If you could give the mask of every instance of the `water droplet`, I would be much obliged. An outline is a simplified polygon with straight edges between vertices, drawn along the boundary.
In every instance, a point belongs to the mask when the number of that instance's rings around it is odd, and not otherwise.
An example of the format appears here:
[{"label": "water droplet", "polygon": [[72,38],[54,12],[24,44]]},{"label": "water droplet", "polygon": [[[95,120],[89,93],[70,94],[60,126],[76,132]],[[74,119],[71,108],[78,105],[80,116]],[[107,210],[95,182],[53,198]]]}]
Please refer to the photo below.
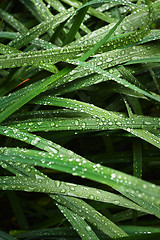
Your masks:
[{"label": "water droplet", "polygon": [[49,146],[45,146],[44,150],[48,152],[50,152],[56,154],[59,152],[54,148]]},{"label": "water droplet", "polygon": [[35,137],[37,138],[34,138],[31,142],[32,145],[36,145],[41,139],[39,137]]},{"label": "water droplet", "polygon": [[65,193],[66,191],[66,189],[61,189],[61,193]]},{"label": "water droplet", "polygon": [[86,229],[87,231],[91,231],[92,230],[90,226],[87,226]]},{"label": "water droplet", "polygon": [[95,196],[91,195],[90,194],[89,199],[93,200],[95,198],[93,197]]},{"label": "water droplet", "polygon": [[110,62],[114,60],[111,58],[106,58],[105,62],[106,60],[106,62]]},{"label": "water droplet", "polygon": [[111,174],[111,179],[114,179],[116,176],[116,174],[114,173]]},{"label": "water droplet", "polygon": [[59,181],[55,181],[56,188],[57,186],[58,188],[61,184],[61,182]]},{"label": "water droplet", "polygon": [[43,179],[43,177],[37,174],[35,174],[36,179],[38,180],[39,179]]},{"label": "water droplet", "polygon": [[78,126],[79,124],[78,120],[75,120],[75,125]]}]

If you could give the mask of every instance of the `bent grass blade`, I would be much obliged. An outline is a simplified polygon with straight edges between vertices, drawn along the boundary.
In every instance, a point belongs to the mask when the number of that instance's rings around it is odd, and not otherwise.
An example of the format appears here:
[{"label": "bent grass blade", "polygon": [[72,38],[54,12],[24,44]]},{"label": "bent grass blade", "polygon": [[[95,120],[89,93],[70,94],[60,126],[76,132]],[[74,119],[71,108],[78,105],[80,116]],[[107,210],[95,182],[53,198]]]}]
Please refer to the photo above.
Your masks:
[{"label": "bent grass blade", "polygon": [[[52,147],[48,146],[44,148],[50,153],[33,150],[24,149],[6,148],[1,148],[0,152],[1,152],[0,158],[4,163],[10,161],[15,162],[26,163],[31,165],[45,167],[57,170],[66,172],[74,175],[84,177],[89,179],[95,181],[106,184],[114,188],[119,191],[127,197],[134,201],[142,207],[151,213],[160,218],[160,209],[159,207],[160,203],[159,199],[160,189],[159,187],[155,185],[142,180],[112,169],[103,166],[99,164],[95,164],[80,156],[75,154],[68,150],[66,156],[66,150],[61,147],[56,146]],[[153,200],[151,204],[150,200],[151,195]]]}]

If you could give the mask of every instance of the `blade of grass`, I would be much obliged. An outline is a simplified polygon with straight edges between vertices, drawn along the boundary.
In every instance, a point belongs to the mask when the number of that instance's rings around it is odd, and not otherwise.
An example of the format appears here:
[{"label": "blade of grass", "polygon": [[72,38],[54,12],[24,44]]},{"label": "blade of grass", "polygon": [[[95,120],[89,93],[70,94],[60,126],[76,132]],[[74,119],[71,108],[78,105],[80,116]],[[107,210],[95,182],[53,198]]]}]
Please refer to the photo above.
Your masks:
[{"label": "blade of grass", "polygon": [[20,204],[19,199],[15,192],[11,191],[13,192],[7,192],[8,197],[13,210],[15,216],[19,226],[19,228],[23,230],[27,230],[29,228],[27,220],[25,216],[22,208]]},{"label": "blade of grass", "polygon": [[22,34],[27,32],[28,30],[23,24],[10,14],[4,10],[0,8],[0,17],[4,19],[5,21],[19,32],[22,33]]},{"label": "blade of grass", "polygon": [[[66,172],[83,177],[106,184],[114,188],[129,198],[137,203],[142,207],[156,216],[160,218],[159,203],[160,205],[159,198],[160,190],[158,186],[136,178],[118,171],[103,166],[99,164],[95,164],[80,156],[73,153],[67,151],[67,155],[65,155],[65,150],[61,147],[55,151],[55,145],[53,151],[49,148],[50,154],[34,150],[23,149],[9,148],[0,148],[1,156],[0,154],[1,161],[8,162],[17,162],[30,164],[36,166],[51,168],[57,170]],[[150,202],[150,197],[152,197],[152,202]],[[77,157],[78,159],[78,166],[77,163]],[[44,149],[48,150],[48,147]],[[70,162],[70,156],[72,160]]]},{"label": "blade of grass", "polygon": [[[110,236],[124,236],[128,235],[126,234],[117,226],[105,217],[103,216],[92,207],[91,207],[86,203],[81,200],[76,200],[75,198],[61,196],[61,195],[58,196],[54,195],[50,195],[53,199],[64,205],[72,210],[74,210],[75,213],[81,216],[86,219],[97,227],[105,233]],[[27,174],[28,176],[32,176],[33,178],[37,178],[37,174],[38,174],[38,178],[47,178],[45,175],[35,169],[35,171],[32,167],[31,170],[26,163],[26,165],[19,164],[17,168],[18,170],[19,168],[21,174],[21,172],[25,172],[22,174]],[[8,168],[7,163],[4,165],[3,166],[4,168]],[[14,168],[13,166],[12,172],[15,173]],[[77,206],[77,201],[78,201],[78,205]],[[78,230],[80,229],[75,229]],[[74,209],[73,207],[74,205]]]},{"label": "blade of grass", "polygon": [[[96,9],[93,8],[89,8],[88,13],[93,16],[102,20],[108,23],[112,23],[114,20],[115,19],[111,17],[109,13],[106,12],[105,14],[102,13]],[[82,2],[75,0],[62,0],[62,2],[63,2],[69,5],[69,6],[73,6],[75,8],[80,8],[82,6]]]},{"label": "blade of grass", "polygon": [[[133,237],[134,236],[124,237],[123,239],[126,240],[134,240],[132,239],[137,240],[144,240],[151,239],[149,240],[156,239],[154,240],[158,239],[157,240],[160,238],[160,233],[153,233],[151,234],[140,234]],[[116,240],[120,240],[123,238],[116,238],[118,239]]]},{"label": "blade of grass", "polygon": [[[88,7],[85,8],[79,11],[77,15],[75,17],[73,21],[73,23],[63,43],[63,45],[65,45],[73,41],[75,37],[75,36],[79,29],[81,24],[82,23],[87,12],[88,11]],[[85,5],[85,2],[84,3]]]},{"label": "blade of grass", "polygon": [[0,235],[1,239],[6,240],[16,240],[18,239],[2,231],[0,231]]},{"label": "blade of grass", "polygon": [[132,2],[124,0],[94,0],[90,1],[86,3],[82,6],[76,10],[78,11],[83,8],[87,6],[91,6],[99,3],[101,4],[109,2],[115,3],[114,2],[117,4],[117,3],[119,4],[126,5],[132,8],[141,8],[141,6],[139,5],[133,4]]},{"label": "blade of grass", "polygon": [[65,21],[72,15],[74,11],[73,8],[69,8],[71,9],[66,10],[66,12],[64,12],[60,13],[46,21],[43,22],[38,25],[37,25],[30,30],[28,32],[21,35],[17,38],[13,40],[9,43],[9,46],[14,47],[19,49],[36,38],[45,33],[47,30],[56,28],[59,24]]},{"label": "blade of grass", "polygon": [[[112,238],[115,238],[119,236],[123,237],[128,235],[123,231],[116,225],[108,219],[98,212],[92,207],[86,203],[84,201],[82,204],[81,200],[70,197],[71,198],[66,198],[65,196],[61,196],[55,195],[57,196],[52,195],[53,200],[54,199],[61,204],[65,201],[67,208],[68,208],[73,211],[77,214],[81,216],[85,219],[90,222],[95,226]],[[89,212],[89,214],[86,213]]]},{"label": "blade of grass", "polygon": [[77,240],[77,235],[75,231],[70,227],[58,227],[54,228],[47,228],[43,229],[33,230],[27,232],[21,233],[17,231],[11,231],[14,235],[18,237],[18,239],[27,239],[27,238],[31,239],[31,240],[36,238],[38,239],[42,238],[44,239],[48,237],[60,237],[65,239],[65,237],[68,238],[73,238],[73,237]]},{"label": "blade of grass", "polygon": [[127,81],[123,79],[113,75],[114,74],[108,73],[109,72],[103,70],[100,68],[93,66],[89,64],[76,59],[74,60],[69,60],[66,62],[71,63],[77,65],[78,65],[92,69],[96,72],[96,73],[101,74],[104,76],[108,77],[109,80],[113,80],[120,84],[121,84],[126,87],[128,87],[133,90],[156,101],[160,102],[160,97],[158,95],[154,95],[148,92],[141,89]]},{"label": "blade of grass", "polygon": [[[98,189],[80,185],[75,184],[61,181],[54,181],[50,179],[43,179],[37,172],[35,175],[36,179],[30,179],[28,182],[28,177],[7,177],[0,177],[0,188],[6,190],[26,191],[29,192],[38,192],[52,194],[57,194],[66,196],[70,196],[78,198],[83,198],[107,203],[111,203],[119,206],[124,207],[130,208],[139,211],[145,212],[149,213],[146,210],[140,207],[131,201],[125,198],[118,195],[119,194],[114,194],[109,192]],[[8,171],[10,169],[8,165],[7,167]]]},{"label": "blade of grass", "polygon": [[[67,67],[62,70],[56,74],[56,75],[49,78],[43,83],[41,83],[38,87],[34,89],[28,94],[23,96],[16,102],[15,102],[5,110],[1,113],[0,114],[0,122],[4,121],[5,119],[22,106],[29,101],[39,94],[47,89],[50,84],[56,81],[60,78],[64,76],[70,72],[73,68],[73,66],[71,67]],[[89,59],[90,55],[94,52],[91,50],[89,50],[88,53],[86,53],[81,57],[78,59],[85,61],[88,57]],[[95,51],[99,49],[98,48],[105,42],[102,40],[101,39],[101,44],[98,43],[94,48]],[[118,27],[121,22],[123,18],[116,24],[116,27]],[[105,36],[105,41],[111,35],[109,34],[107,34],[107,38]],[[114,26],[114,32],[116,28]],[[110,31],[113,33],[113,30]]]},{"label": "blade of grass", "polygon": [[90,226],[85,222],[83,218],[78,215],[65,207],[57,203],[56,204],[57,206],[64,215],[69,222],[70,222],[74,229],[76,229],[82,240],[91,240],[91,239],[95,240],[99,240],[99,239],[94,232]]},{"label": "blade of grass", "polygon": [[[93,131],[100,131],[111,130],[128,128],[135,129],[144,129],[149,131],[151,130],[158,129],[160,128],[159,126],[160,118],[146,118],[146,120],[142,117],[137,116],[132,118],[119,118],[117,114],[117,119],[112,118],[108,119],[102,119],[104,120],[87,117],[76,117],[70,116],[70,119],[66,114],[66,117],[59,117],[53,118],[53,115],[49,118],[44,118],[43,120],[42,115],[40,118],[36,118],[33,120],[27,119],[29,120],[21,120],[13,122],[12,118],[9,122],[5,122],[5,126],[8,126],[17,128],[24,131],[34,132],[35,131],[56,131],[71,130],[84,131],[88,130]],[[112,112],[109,113],[112,115]]]}]

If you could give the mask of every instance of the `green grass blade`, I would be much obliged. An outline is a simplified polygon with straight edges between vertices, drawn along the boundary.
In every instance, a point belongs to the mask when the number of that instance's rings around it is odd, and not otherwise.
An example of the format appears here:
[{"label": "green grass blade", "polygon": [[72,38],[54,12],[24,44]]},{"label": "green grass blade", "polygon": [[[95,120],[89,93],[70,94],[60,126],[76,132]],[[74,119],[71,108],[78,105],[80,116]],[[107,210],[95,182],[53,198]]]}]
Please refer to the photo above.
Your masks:
[{"label": "green grass blade", "polygon": [[10,25],[18,31],[18,32],[23,33],[27,32],[28,29],[19,21],[10,14],[8,13],[4,10],[0,8],[0,17],[3,19]]},{"label": "green grass blade", "polygon": [[56,204],[61,211],[71,224],[73,227],[77,232],[80,236],[82,240],[89,240],[94,239],[92,240],[97,240],[99,239],[95,234],[91,228],[80,216],[63,206],[57,203]]},{"label": "green grass blade", "polygon": [[[95,164],[83,158],[72,153],[70,153],[72,159],[70,162],[70,155],[65,155],[62,149],[63,155],[61,153],[60,155],[61,149],[52,151],[52,148],[50,148],[50,154],[48,153],[32,150],[25,149],[7,148],[1,148],[0,153],[1,151],[0,159],[7,162],[10,161],[30,164],[32,165],[50,168],[57,170],[66,172],[83,177],[106,184],[114,188],[132,200],[133,200],[142,207],[156,216],[160,217],[159,201],[159,197],[160,191],[159,187],[155,185],[115,170],[105,167],[104,167],[99,164]],[[152,203],[149,201],[152,195]],[[78,158],[78,166],[77,163],[77,156]],[[48,149],[48,147],[44,149]],[[55,155],[55,151],[57,152]]]},{"label": "green grass blade", "polygon": [[[127,240],[134,240],[132,239],[137,240],[144,240],[151,239],[149,240],[156,239],[154,240],[158,239],[157,240],[160,238],[160,233],[153,233],[151,234],[140,234],[136,236],[133,236],[125,237],[122,239]],[[121,240],[122,238],[117,238],[117,240]]]},{"label": "green grass blade", "polygon": [[[40,48],[41,49],[53,49],[57,48],[57,46],[53,44],[52,43],[42,39],[37,38],[31,41],[32,46],[33,45],[35,45],[35,46]],[[1,32],[0,34],[0,38],[14,39],[20,36],[20,34],[19,33],[11,32]],[[10,46],[6,45],[4,46],[8,47]],[[2,53],[5,54],[7,53]]]},{"label": "green grass blade", "polygon": [[19,233],[18,231],[12,233],[16,234],[16,237],[17,235],[19,239],[25,239],[27,238],[34,239],[34,238],[36,234],[37,238],[54,237],[54,238],[57,237],[69,238],[77,237],[77,233],[70,227],[58,227],[54,228],[49,228],[35,230],[28,231],[23,233]]},{"label": "green grass blade", "polygon": [[160,38],[160,30],[156,29],[158,30],[151,30],[141,41],[140,39],[140,44],[145,43],[152,41],[159,40]]},{"label": "green grass blade", "polygon": [[4,240],[16,240],[18,239],[2,231],[0,231],[0,238]]},{"label": "green grass blade", "polygon": [[[31,92],[26,97],[26,95],[20,98],[18,102],[14,102],[13,105],[12,105],[5,110],[1,113],[0,114],[0,122],[1,122],[7,118],[10,115],[26,103],[30,100],[36,96],[41,93],[41,92],[46,90],[50,84],[69,73],[73,68],[74,67],[66,67],[55,75],[56,76],[51,77],[48,79],[43,83]],[[80,58],[80,59],[84,61],[85,59],[89,58],[93,51],[89,50],[85,55]],[[96,49],[93,50],[97,50],[103,43],[103,41],[101,41],[101,43],[97,45],[96,44]],[[116,24],[116,28],[114,28],[114,32],[122,20],[123,18]],[[106,41],[110,35],[107,34],[107,38],[106,36],[105,39]],[[111,32],[112,33],[113,33],[112,29]]]},{"label": "green grass blade", "polygon": [[92,48],[88,51],[81,57],[79,59],[80,61],[84,61],[89,58],[92,54],[97,52],[97,51],[110,37],[115,31],[117,28],[121,23],[126,16],[128,14],[126,13],[117,23],[110,31],[111,32],[107,33],[105,37],[100,41]]},{"label": "green grass blade", "polygon": [[25,95],[20,97],[18,101],[13,102],[13,104],[6,109],[4,111],[0,113],[0,122],[4,121],[5,119],[18,109],[29,101],[36,96],[47,89],[49,85],[55,81],[56,81],[61,77],[68,73],[71,70],[69,69],[63,69],[62,71],[57,73],[56,75],[49,78],[39,85],[29,93]]},{"label": "green grass blade", "polygon": [[[9,235],[0,232],[0,238],[9,239],[10,235],[18,239],[49,239],[53,238],[66,239],[104,239],[108,238],[127,239],[136,238],[140,239],[153,238],[157,239],[160,232],[158,227],[160,215],[160,192],[158,171],[160,166],[159,158],[160,140],[160,124],[159,105],[160,99],[159,82],[160,70],[159,66],[160,52],[159,37],[160,1],[150,1],[102,0],[87,1],[75,0],[14,0],[9,1],[0,1],[0,100],[0,181],[2,213],[2,229],[8,229]],[[30,231],[25,235],[22,230],[26,228],[28,223],[28,229],[39,229],[39,231]],[[4,200],[7,193],[12,204],[11,208],[6,207],[10,203]],[[16,230],[10,232],[10,226]],[[65,40],[68,45],[64,46]]]},{"label": "green grass blade", "polygon": [[[142,152],[141,143],[139,139],[133,139],[132,143],[133,151],[133,176],[137,177],[138,178],[142,178]],[[128,112],[129,117],[132,118],[134,114],[133,115],[132,110],[128,102],[125,100],[126,107]],[[131,103],[132,108],[134,104]],[[136,112],[134,113],[138,113],[139,111],[134,111]],[[138,105],[137,103],[136,107]],[[140,113],[141,111],[140,109]]]},{"label": "green grass blade", "polygon": [[160,102],[160,98],[158,95],[158,97],[143,90],[134,85],[127,81],[123,79],[113,75],[101,69],[102,68],[95,67],[87,63],[81,62],[80,60],[76,60],[76,59],[74,60],[69,60],[66,62],[71,63],[77,65],[78,65],[92,69],[97,73],[102,75],[109,79],[109,80],[113,80],[120,84],[122,84],[124,86],[129,88],[154,100]]},{"label": "green grass blade", "polygon": [[73,23],[63,43],[63,45],[65,45],[73,41],[75,37],[75,36],[79,29],[81,24],[83,21],[86,14],[88,10],[88,7],[84,8],[82,9],[84,10],[79,11],[77,15],[75,17],[73,21]]},{"label": "green grass blade", "polygon": [[132,8],[141,8],[141,6],[131,3],[133,2],[122,0],[94,0],[90,1],[84,4],[84,5],[77,9],[77,11],[87,6],[91,6],[99,3],[101,4],[109,2],[115,3],[114,2],[117,4],[117,3],[119,4],[126,5]]},{"label": "green grass blade", "polygon": [[128,65],[140,63],[149,63],[156,62],[160,62],[160,58],[158,57],[152,57],[154,58],[149,58],[136,60],[130,61],[124,64],[127,65]]},{"label": "green grass blade", "polygon": [[[122,129],[126,129],[126,127],[132,129],[144,129],[150,131],[156,129],[154,128],[159,129],[160,127],[159,126],[160,118],[147,118],[146,121],[143,117],[123,118],[118,118],[118,114],[116,119],[112,118],[108,119],[102,119],[104,120],[87,117],[82,116],[84,115],[78,117],[73,115],[74,116],[70,116],[70,118],[66,115],[67,116],[53,118],[53,116],[48,117],[43,119],[42,117],[33,119],[32,122],[29,118],[29,120],[13,121],[12,119],[6,123],[5,122],[5,126],[8,126],[17,128],[21,130],[32,132],[37,131],[62,131],[66,130],[89,131],[100,131]],[[114,113],[110,112],[108,112],[112,115]],[[45,115],[45,111],[43,116],[44,117]],[[31,116],[35,115],[33,113]]]},{"label": "green grass blade", "polygon": [[[104,21],[108,23],[112,23],[114,20],[115,19],[111,17],[109,13],[106,12],[105,14],[102,13],[96,9],[92,8],[91,7],[88,11],[89,14]],[[63,2],[69,5],[69,6],[73,6],[74,8],[78,8],[78,9],[82,6],[82,2],[81,2],[77,0],[62,0],[62,2]]]},{"label": "green grass blade", "polygon": [[40,22],[46,20],[47,20],[53,17],[52,13],[50,11],[42,0],[20,0],[25,6],[30,12],[31,10],[31,12]]},{"label": "green grass blade", "polygon": [[[60,148],[60,146],[58,146],[49,141],[47,143],[45,139],[32,135],[31,134],[22,132],[16,129],[8,128],[2,128],[1,133],[2,134],[4,134],[8,136],[16,138],[22,141],[24,141],[35,146],[45,150],[52,153],[56,153]],[[73,159],[73,153],[68,151],[66,152],[71,154],[72,163]],[[111,176],[115,175],[113,169]],[[79,160],[78,159],[78,163],[80,161],[79,157],[82,158],[79,156],[77,156]],[[144,186],[146,189],[146,185],[144,182]],[[64,152],[63,151],[62,154],[64,154],[65,150]],[[63,150],[62,147],[61,149]],[[77,163],[77,158],[76,161]],[[59,188],[59,183],[58,186]],[[60,156],[61,154],[60,152]],[[69,161],[70,163],[70,160]],[[96,168],[96,165],[95,166]]]},{"label": "green grass blade", "polygon": [[129,226],[125,225],[127,226],[122,226],[122,230],[123,229],[128,232],[133,235],[136,231],[137,234],[147,234],[156,233],[160,233],[160,229],[159,227],[143,226],[137,226],[131,225]]},{"label": "green grass blade", "polygon": [[[78,198],[83,198],[107,203],[111,203],[119,206],[124,207],[130,208],[138,211],[147,212],[147,211],[137,205],[129,200],[118,195],[105,191],[98,189],[70,183],[59,181],[54,181],[50,179],[43,179],[39,174],[35,174],[36,179],[30,179],[28,182],[28,178],[22,177],[1,177],[0,180],[0,188],[4,190],[10,190],[34,192],[41,192],[51,194],[57,194],[66,196],[70,196]],[[9,170],[8,165],[7,168]]]},{"label": "green grass blade", "polygon": [[[50,97],[51,96],[47,97],[42,97],[38,99],[40,100],[35,100],[34,103],[51,105],[64,107],[89,114],[93,116],[95,118],[100,118],[101,120],[101,124],[99,121],[99,125],[103,125],[105,121],[108,121],[108,125],[112,126],[113,124],[117,125],[121,127],[121,120],[122,122],[124,119],[125,124],[130,121],[127,117],[127,122],[123,117],[119,118],[119,115],[115,114],[114,112],[110,112],[102,109],[90,104],[74,100],[62,98]],[[135,129],[126,126],[121,128],[125,130],[125,131],[129,132],[150,143],[159,148],[160,148],[160,138],[146,130]],[[146,119],[143,123],[147,125],[151,124]],[[132,120],[135,121],[135,118]]]},{"label": "green grass blade", "polygon": [[[81,216],[87,220],[87,221],[92,223],[93,224],[102,231],[108,235],[112,237],[113,236],[124,236],[128,235],[126,234],[117,226],[105,217],[103,216],[92,207],[90,206],[86,203],[81,200],[76,199],[72,197],[66,197],[59,195],[50,195],[53,199],[57,201],[61,204],[64,205],[75,212],[77,214]],[[26,165],[22,164],[24,165],[19,164],[18,168],[21,169],[20,166],[22,166],[22,170],[23,174],[26,174],[35,178],[37,178],[37,174],[38,174],[38,178],[41,178],[42,179],[47,177],[41,173],[38,173],[37,169],[35,172],[34,169],[32,169],[33,171],[31,171],[27,164]],[[9,168],[7,167],[8,163],[4,164],[3,165],[4,168]],[[14,167],[12,168],[13,172],[14,172]],[[33,172],[34,175],[32,176],[32,172]],[[29,180],[28,177],[27,180]],[[78,205],[77,203],[78,201]],[[81,212],[80,210],[81,208]]]},{"label": "green grass blade", "polygon": [[55,28],[61,23],[65,21],[72,15],[74,11],[72,7],[71,9],[67,10],[65,11],[67,12],[60,13],[55,16],[47,21],[45,21],[34,27],[26,33],[21,35],[17,38],[9,43],[9,46],[14,46],[14,47],[19,49],[20,48],[33,40],[43,34],[50,29],[54,29]]},{"label": "green grass blade", "polygon": [[11,205],[15,216],[18,223],[20,229],[25,230],[27,230],[29,228],[27,220],[25,216],[21,205],[20,204],[19,199],[15,192],[11,191],[13,192],[8,192],[7,194]]},{"label": "green grass blade", "polygon": [[[81,202],[81,200],[70,197],[71,198],[67,198],[64,196],[60,196],[56,195],[54,198],[52,194],[52,198],[59,202],[61,204],[63,204],[63,201],[65,201],[65,206],[84,218],[85,219],[92,224],[98,228],[106,234],[112,238],[115,238],[119,236],[123,237],[128,235],[123,231],[116,225],[108,219],[98,212],[92,207],[86,203],[85,202]],[[89,212],[89,214],[86,213]]]},{"label": "green grass blade", "polygon": [[[61,49],[48,50],[44,51],[37,51],[18,54],[12,54],[0,57],[1,68],[6,68],[11,67],[11,68],[30,65],[33,64],[50,63],[48,62],[54,61],[54,63],[64,60],[67,58],[74,58],[80,54],[84,51],[85,53],[81,60],[87,58],[93,54],[93,53],[99,49],[100,52],[106,50],[111,50],[117,48],[123,47],[129,44],[137,41],[145,35],[148,30],[146,27],[136,32],[132,32],[129,34],[123,36],[123,35],[118,38],[114,38],[110,41],[106,41],[116,29],[119,25],[121,23],[122,19],[121,19],[102,40],[95,45],[95,41],[89,41],[88,44],[86,40],[86,43],[83,48],[78,46],[76,48],[74,45],[70,47],[66,47]],[[137,48],[133,47],[131,49],[121,50],[117,52],[111,52],[105,55],[104,54],[98,58],[94,60],[95,64],[99,61],[99,65],[105,64],[105,68],[113,66],[127,61],[131,61],[133,59],[132,55],[134,54],[134,60],[136,57],[134,52],[137,52],[137,57],[138,59],[146,57],[147,52],[149,55],[148,49],[152,55],[156,49],[150,49],[150,47],[141,47]],[[26,38],[24,35],[25,40],[30,39],[30,35]],[[117,56],[119,60],[114,60]],[[23,38],[22,34],[19,38]],[[142,51],[140,56],[139,51]],[[40,40],[35,40],[38,41],[38,45]],[[87,53],[86,51],[89,49],[90,49]],[[21,41],[20,39],[20,44],[22,44]],[[33,34],[32,38],[34,38]],[[17,39],[14,41],[18,41]]]},{"label": "green grass blade", "polygon": [[5,54],[16,53],[19,52],[17,53],[21,52],[15,48],[5,45],[1,43],[0,44],[0,54]]},{"label": "green grass blade", "polygon": [[[142,127],[143,123],[145,126],[145,124],[149,126],[150,124],[154,127],[158,126],[159,124],[160,119],[158,118],[154,118],[146,116],[137,115],[133,115],[132,118],[125,117],[124,115],[117,112],[109,111],[103,109],[91,104],[85,102],[79,101],[73,99],[58,97],[47,96],[43,96],[31,101],[35,104],[47,105],[63,107],[74,110],[74,111],[87,114],[92,116],[93,118],[93,122],[99,119],[109,125],[112,126],[112,125],[120,127],[121,125],[133,124],[133,126],[138,127],[138,125]],[[121,123],[117,123],[119,120]],[[109,124],[110,121],[113,122]],[[102,124],[98,123],[100,124],[98,125],[104,125]]]},{"label": "green grass blade", "polygon": [[60,2],[62,1],[56,0],[46,0],[46,1],[48,4],[49,5],[53,7],[53,8],[59,12],[66,10],[65,9],[64,5]]}]

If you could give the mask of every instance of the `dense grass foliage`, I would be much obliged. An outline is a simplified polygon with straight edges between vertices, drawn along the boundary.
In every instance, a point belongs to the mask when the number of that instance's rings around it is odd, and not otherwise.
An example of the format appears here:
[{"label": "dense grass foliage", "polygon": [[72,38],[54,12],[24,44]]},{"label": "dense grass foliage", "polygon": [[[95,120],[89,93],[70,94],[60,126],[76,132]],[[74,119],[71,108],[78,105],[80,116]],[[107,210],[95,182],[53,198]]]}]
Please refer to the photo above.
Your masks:
[{"label": "dense grass foliage", "polygon": [[1,0],[0,5],[0,118],[0,199],[1,209],[0,240],[27,240],[64,239],[82,240],[121,239],[160,239],[160,189],[159,185],[160,155],[160,39],[160,1],[97,0],[92,1],[72,0]]}]

